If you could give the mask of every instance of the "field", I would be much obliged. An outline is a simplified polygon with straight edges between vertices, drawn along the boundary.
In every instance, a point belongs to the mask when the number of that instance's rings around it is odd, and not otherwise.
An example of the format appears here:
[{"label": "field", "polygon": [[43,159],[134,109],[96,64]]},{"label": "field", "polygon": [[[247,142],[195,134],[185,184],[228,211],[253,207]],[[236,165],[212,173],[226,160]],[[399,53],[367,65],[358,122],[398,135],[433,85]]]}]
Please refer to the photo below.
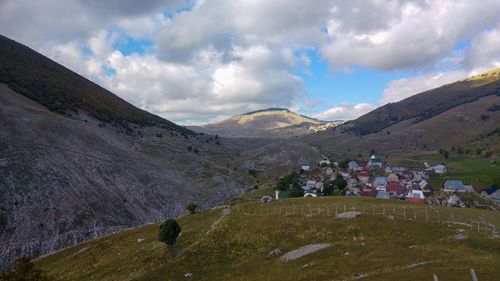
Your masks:
[{"label": "field", "polygon": [[[190,280],[431,280],[435,273],[442,280],[470,280],[469,271],[472,267],[481,281],[497,279],[500,274],[500,239],[491,237],[492,228],[478,230],[476,225],[469,226],[465,225],[470,219],[488,222],[500,229],[500,213],[485,210],[433,207],[400,201],[363,198],[334,197],[289,199],[265,205],[254,199],[273,191],[266,189],[247,194],[244,198],[233,200],[226,211],[222,208],[178,218],[182,233],[175,247],[176,257],[168,258],[166,246],[157,240],[158,224],[148,225],[77,245],[38,260],[36,264],[45,270],[48,274],[61,280],[187,280],[185,274],[192,273]],[[331,243],[330,247],[289,262],[281,261],[280,255],[313,243]],[[335,219],[335,211],[342,212],[346,208],[364,212],[360,217],[347,221]],[[452,238],[456,234],[466,235],[466,240],[456,240]],[[269,252],[279,248],[282,254],[270,256]],[[136,239],[145,239],[140,244]]]},{"label": "field", "polygon": [[396,156],[388,159],[389,163],[401,164],[410,167],[414,166],[419,167],[423,167],[423,163],[426,162],[430,165],[441,162],[446,164],[449,170],[447,174],[441,176],[439,175],[431,175],[430,182],[432,186],[441,188],[446,180],[462,180],[464,184],[471,185],[478,191],[491,186],[495,178],[500,177],[500,166],[497,160],[488,159],[486,158],[465,156],[463,157],[455,155],[451,156],[448,160],[439,155],[428,155],[422,154],[421,156],[408,158],[403,156]]}]

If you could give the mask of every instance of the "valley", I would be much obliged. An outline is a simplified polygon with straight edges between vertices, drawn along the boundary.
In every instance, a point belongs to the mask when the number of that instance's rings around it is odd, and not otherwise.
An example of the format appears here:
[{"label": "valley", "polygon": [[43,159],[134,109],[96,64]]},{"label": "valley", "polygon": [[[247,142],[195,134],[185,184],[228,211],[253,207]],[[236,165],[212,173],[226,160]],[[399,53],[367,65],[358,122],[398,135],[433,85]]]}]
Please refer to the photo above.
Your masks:
[{"label": "valley", "polygon": [[[256,280],[411,280],[429,280],[435,277],[467,281],[472,269],[482,280],[494,280],[499,275],[500,243],[500,69],[496,68],[383,105],[352,120],[318,120],[281,107],[272,107],[245,113],[217,122],[200,126],[182,126],[135,106],[97,84],[14,40],[0,35],[0,271],[10,271],[19,257],[27,256],[52,280]],[[160,224],[174,218],[182,230],[175,243],[167,246],[158,240]]]}]

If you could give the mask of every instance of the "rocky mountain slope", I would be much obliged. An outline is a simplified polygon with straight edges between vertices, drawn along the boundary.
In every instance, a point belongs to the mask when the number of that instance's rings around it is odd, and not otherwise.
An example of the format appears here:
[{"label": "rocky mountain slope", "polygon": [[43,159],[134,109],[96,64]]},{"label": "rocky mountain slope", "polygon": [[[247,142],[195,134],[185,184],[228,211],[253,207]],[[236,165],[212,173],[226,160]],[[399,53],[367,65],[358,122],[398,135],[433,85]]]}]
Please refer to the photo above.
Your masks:
[{"label": "rocky mountain slope", "polygon": [[248,137],[285,138],[310,134],[330,128],[342,123],[341,121],[329,122],[319,120],[298,114],[287,109],[281,108],[269,108],[238,115],[220,122],[197,127],[189,127],[193,130],[201,132],[229,137]]},{"label": "rocky mountain slope", "polygon": [[387,104],[355,120],[346,123],[341,126],[304,139],[309,143],[322,148],[326,151],[349,151],[366,152],[373,150],[389,152],[394,151],[403,151],[449,149],[454,146],[462,146],[482,138],[498,134],[500,121],[500,69],[490,71],[484,76],[480,74],[468,79],[460,81],[418,94],[396,103]]},{"label": "rocky mountain slope", "polygon": [[[300,164],[317,162],[322,157],[316,150],[302,143],[294,144],[291,153],[282,153],[276,148],[285,149],[287,144],[259,140],[217,139],[213,136],[198,134],[135,107],[80,76],[25,47],[2,37],[0,45],[0,121],[0,219],[0,269],[8,267],[17,256],[28,255],[35,257],[89,239],[132,226],[154,222],[185,213],[185,204],[192,202],[205,209],[239,195],[257,183],[249,176],[248,169],[256,168],[266,176],[283,173]],[[19,69],[12,70],[16,67],[15,60],[19,60]],[[261,152],[267,147],[272,153]],[[271,171],[267,167],[277,167]]]}]

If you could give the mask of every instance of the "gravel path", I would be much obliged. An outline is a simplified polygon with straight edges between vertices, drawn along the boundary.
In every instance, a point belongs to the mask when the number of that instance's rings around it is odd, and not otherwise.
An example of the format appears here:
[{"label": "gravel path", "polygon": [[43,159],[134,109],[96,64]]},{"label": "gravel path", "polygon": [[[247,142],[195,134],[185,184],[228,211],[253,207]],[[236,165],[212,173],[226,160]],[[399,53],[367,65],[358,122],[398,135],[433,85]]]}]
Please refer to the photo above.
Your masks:
[{"label": "gravel path", "polygon": [[313,253],[322,249],[330,247],[330,244],[312,244],[310,245],[304,246],[300,248],[287,253],[281,257],[281,260],[285,262],[297,259],[303,256]]}]

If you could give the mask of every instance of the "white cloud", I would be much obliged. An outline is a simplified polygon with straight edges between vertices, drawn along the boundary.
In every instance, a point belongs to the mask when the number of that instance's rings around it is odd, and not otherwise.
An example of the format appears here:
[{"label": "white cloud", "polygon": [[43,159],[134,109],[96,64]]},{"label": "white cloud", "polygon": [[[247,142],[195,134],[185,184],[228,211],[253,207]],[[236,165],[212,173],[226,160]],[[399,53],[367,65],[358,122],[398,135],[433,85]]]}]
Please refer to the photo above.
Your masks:
[{"label": "white cloud", "polygon": [[[298,103],[312,107],[316,103],[307,94],[302,79],[294,74],[299,72],[306,76],[315,75],[311,68],[312,62],[306,51],[319,52],[335,68],[350,72],[357,65],[388,71],[399,69],[425,71],[423,76],[393,81],[386,87],[381,103],[399,100],[413,94],[451,81],[469,71],[499,64],[500,0],[485,0],[480,3],[464,0],[453,1],[401,0],[355,0],[351,1],[329,0],[312,2],[308,0],[199,1],[195,0],[111,1],[55,0],[26,1],[0,0],[0,32],[34,48],[109,89],[134,104],[176,122],[185,123],[197,123],[271,106],[298,108]],[[348,119],[361,115],[374,106],[366,104],[343,104],[319,114],[327,119]],[[150,39],[154,45],[144,54],[133,54],[126,56],[116,49],[116,43],[128,39]],[[458,52],[453,50],[457,42],[470,42],[470,47]],[[465,69],[436,76],[437,70],[458,68]],[[87,47],[92,53],[82,52]],[[109,69],[117,73],[110,76]]]},{"label": "white cloud", "polygon": [[[500,9],[500,0],[485,0],[480,3],[466,0],[459,1],[441,0],[439,1],[392,1],[387,10],[378,17],[372,14],[378,14],[377,7],[371,12],[362,8],[371,9],[370,5],[366,5],[358,9],[361,19],[368,15],[366,21],[375,23],[372,28],[367,28],[371,25],[348,24],[352,22],[342,18],[349,14],[349,8],[332,10],[333,16],[328,25],[328,34],[330,38],[330,42],[322,47],[322,55],[329,59],[334,68],[348,65],[356,65],[389,71],[402,69],[409,70],[431,68],[444,57],[448,56],[458,42],[471,39],[486,28],[490,28],[500,23],[499,13]],[[339,18],[334,15],[345,15]]]},{"label": "white cloud", "polygon": [[380,101],[380,105],[383,105],[387,103],[399,101],[411,96],[434,88],[460,80],[468,76],[468,73],[464,71],[450,71],[452,72],[440,73],[432,73],[421,76],[400,79],[391,81],[384,90],[382,99]]},{"label": "white cloud", "polygon": [[375,106],[367,103],[349,104],[351,103],[342,103],[341,105],[330,108],[324,111],[313,116],[315,118],[322,120],[332,121],[335,120],[349,120],[354,119],[367,113],[375,109]]}]

